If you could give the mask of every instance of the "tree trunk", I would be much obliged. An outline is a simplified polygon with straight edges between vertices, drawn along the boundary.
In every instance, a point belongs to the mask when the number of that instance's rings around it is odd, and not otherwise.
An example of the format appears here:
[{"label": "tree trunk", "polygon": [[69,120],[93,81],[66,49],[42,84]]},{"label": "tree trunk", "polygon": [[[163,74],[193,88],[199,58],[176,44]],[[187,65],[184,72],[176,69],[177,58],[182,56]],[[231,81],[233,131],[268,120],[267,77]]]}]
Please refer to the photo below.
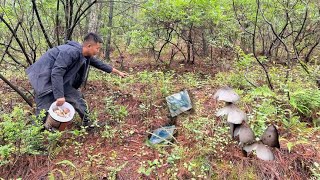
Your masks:
[{"label": "tree trunk", "polygon": [[72,15],[71,6],[71,2],[69,2],[73,0],[68,1],[70,0],[66,0],[64,9],[65,13],[65,35],[64,39],[66,43],[70,38],[69,37],[71,25]]},{"label": "tree trunk", "polygon": [[208,54],[208,45],[207,40],[205,34],[205,30],[203,30],[202,33],[202,54],[203,56],[207,56]]},{"label": "tree trunk", "polygon": [[186,63],[189,63],[190,61],[190,43],[191,42],[187,41],[187,59]]},{"label": "tree trunk", "polygon": [[191,55],[192,49],[193,48],[192,45],[192,31],[193,25],[191,25],[191,26],[188,33],[187,49],[188,54],[187,59],[187,63],[190,63],[191,59]]},{"label": "tree trunk", "polygon": [[112,28],[113,12],[114,2],[115,1],[111,0],[109,2],[109,20],[107,26],[108,30],[107,37],[105,55],[106,60],[109,61],[110,61],[110,57],[111,45],[111,37],[112,33],[111,28]]},{"label": "tree trunk", "polygon": [[194,64],[195,62],[195,49],[194,42],[192,36],[192,32],[191,30],[190,37],[191,49],[192,55],[192,59],[191,63]]},{"label": "tree trunk", "polygon": [[[92,32],[96,33],[98,32],[99,24],[99,17],[101,13],[100,13],[101,11],[102,3],[96,3],[95,6],[91,7],[90,10],[88,25],[88,32]],[[95,0],[91,0],[92,3]]]},{"label": "tree trunk", "polygon": [[60,0],[57,0],[56,10],[55,25],[55,33],[57,44],[59,45],[61,44],[60,39],[60,32],[62,28],[61,27],[61,23],[59,19],[59,15],[60,3],[59,4]]}]

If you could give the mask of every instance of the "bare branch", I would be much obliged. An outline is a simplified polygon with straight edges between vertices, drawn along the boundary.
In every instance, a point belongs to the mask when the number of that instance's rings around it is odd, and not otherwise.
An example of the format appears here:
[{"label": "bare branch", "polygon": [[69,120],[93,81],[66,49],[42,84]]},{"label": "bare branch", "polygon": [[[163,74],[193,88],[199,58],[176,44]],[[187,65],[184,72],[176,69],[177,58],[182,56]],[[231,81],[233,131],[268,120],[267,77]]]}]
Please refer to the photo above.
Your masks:
[{"label": "bare branch", "polygon": [[241,23],[241,21],[238,16],[237,13],[236,7],[235,4],[235,0],[233,0],[233,9],[235,17],[237,20],[239,24],[242,28],[242,30],[243,30],[248,33],[248,34],[253,35],[253,33],[248,31],[245,26]]},{"label": "bare branch", "polygon": [[[80,21],[85,12],[87,12],[91,6],[95,4],[97,1],[98,0],[95,0],[89,4],[79,15],[77,18],[75,18],[74,22],[70,29],[69,39],[70,38],[71,38],[73,31],[75,27]],[[82,9],[80,8],[77,10],[79,11]]]},{"label": "bare branch", "polygon": [[53,48],[53,46],[49,39],[49,38],[44,27],[40,17],[36,3],[36,1],[34,0],[32,0],[33,10],[35,11],[36,15],[38,21],[43,34],[49,47],[52,48]]},{"label": "bare branch", "polygon": [[27,102],[30,107],[31,107],[33,106],[31,101],[27,98],[25,94],[14,85],[9,81],[1,74],[0,75],[0,79],[1,79],[12,88],[16,92]]},{"label": "bare branch", "polygon": [[273,86],[272,85],[271,80],[269,76],[269,74],[266,68],[262,63],[257,56],[256,51],[256,46],[255,48],[256,44],[255,41],[256,31],[257,23],[260,7],[260,0],[256,0],[257,5],[256,16],[255,15],[254,30],[252,40],[252,42],[253,54],[255,58],[260,65],[263,69],[266,75],[267,80],[269,88],[272,90],[274,90]]},{"label": "bare branch", "polygon": [[[27,62],[31,65],[32,63],[26,51],[24,45],[23,47],[22,43],[18,37],[16,33],[8,23],[3,17],[3,16],[0,15],[0,19],[3,23],[4,21],[4,23],[13,35],[15,39],[19,45],[23,53],[26,58]],[[22,22],[20,21],[17,23],[19,24]]]},{"label": "bare branch", "polygon": [[[6,53],[8,50],[11,44],[14,37],[14,35],[12,34],[8,44],[6,47],[6,48],[0,60],[0,65],[3,60],[6,54]],[[14,29],[15,34],[16,33],[20,24],[19,22]]]}]

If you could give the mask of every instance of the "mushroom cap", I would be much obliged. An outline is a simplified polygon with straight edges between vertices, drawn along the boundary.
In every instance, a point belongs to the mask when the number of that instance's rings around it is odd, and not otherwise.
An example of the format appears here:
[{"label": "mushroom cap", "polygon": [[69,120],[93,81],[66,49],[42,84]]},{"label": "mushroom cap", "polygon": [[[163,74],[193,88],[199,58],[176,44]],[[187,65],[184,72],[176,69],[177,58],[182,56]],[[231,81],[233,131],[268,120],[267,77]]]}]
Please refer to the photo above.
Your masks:
[{"label": "mushroom cap", "polygon": [[218,89],[216,93],[214,94],[213,98],[219,101],[230,102],[234,103],[237,102],[240,98],[238,94],[234,92],[234,90],[232,88],[228,87],[224,87],[219,89]]},{"label": "mushroom cap", "polygon": [[275,147],[280,148],[279,138],[279,134],[278,131],[274,125],[270,125],[265,131],[261,137],[261,139],[262,143],[271,147]]},{"label": "mushroom cap", "polygon": [[273,153],[270,149],[269,147],[265,146],[265,145],[258,142],[255,142],[255,143],[248,145],[244,146],[243,149],[245,151],[248,153],[254,150],[256,151],[256,154],[259,159],[264,160],[274,160],[275,158]]},{"label": "mushroom cap", "polygon": [[246,126],[247,125],[242,124],[242,125],[235,128],[234,133],[234,137],[239,136],[239,140],[241,144],[251,144],[255,141],[255,137],[254,133],[251,128]]},{"label": "mushroom cap", "polygon": [[246,113],[245,113],[237,107],[234,105],[232,104],[220,109],[216,112],[216,116],[220,116],[227,115],[227,121],[230,123],[237,124],[241,124],[242,122],[247,120],[247,118]]}]

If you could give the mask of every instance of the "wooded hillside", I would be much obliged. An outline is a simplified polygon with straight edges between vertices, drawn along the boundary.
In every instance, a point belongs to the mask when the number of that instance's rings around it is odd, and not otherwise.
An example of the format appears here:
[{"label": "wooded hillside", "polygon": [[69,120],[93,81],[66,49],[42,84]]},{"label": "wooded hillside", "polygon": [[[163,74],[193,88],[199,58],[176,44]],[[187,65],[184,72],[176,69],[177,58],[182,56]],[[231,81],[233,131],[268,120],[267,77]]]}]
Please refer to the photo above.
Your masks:
[{"label": "wooded hillside", "polygon": [[[0,179],[206,179],[320,179],[320,173],[320,60],[320,2],[313,0],[284,0],[278,1],[256,0],[86,0],[1,0],[0,8]],[[89,133],[81,125],[81,119],[77,114],[65,131],[51,132],[43,129],[43,125],[35,115],[34,92],[27,78],[26,69],[36,62],[47,50],[71,40],[82,43],[83,38],[89,31],[99,34],[104,41],[100,52],[97,57],[107,64],[127,73],[127,77],[123,78],[91,68],[86,86],[80,89],[87,101],[90,112],[89,116],[95,123],[96,128]],[[270,161],[265,161],[258,158],[255,153],[243,154],[242,147],[229,135],[230,128],[226,117],[217,117],[215,113],[225,105],[213,98],[218,88],[230,86],[241,98],[235,105],[245,113],[247,126],[253,130],[256,140],[260,138],[269,125],[273,124],[279,132],[280,148],[270,148],[276,159]],[[170,114],[166,97],[186,89],[192,102],[192,109],[172,118]],[[153,145],[148,140],[154,134],[152,130],[175,124],[175,133],[171,140]]]}]

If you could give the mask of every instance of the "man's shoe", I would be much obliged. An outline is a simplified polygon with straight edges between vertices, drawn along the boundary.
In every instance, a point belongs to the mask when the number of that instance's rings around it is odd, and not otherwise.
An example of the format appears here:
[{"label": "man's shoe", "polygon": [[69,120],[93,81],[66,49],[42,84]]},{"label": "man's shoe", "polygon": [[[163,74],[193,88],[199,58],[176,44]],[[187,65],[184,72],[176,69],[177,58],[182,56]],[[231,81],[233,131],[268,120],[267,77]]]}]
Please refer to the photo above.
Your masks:
[{"label": "man's shoe", "polygon": [[94,124],[90,121],[87,121],[83,122],[82,126],[85,127],[90,127],[94,128]]}]

